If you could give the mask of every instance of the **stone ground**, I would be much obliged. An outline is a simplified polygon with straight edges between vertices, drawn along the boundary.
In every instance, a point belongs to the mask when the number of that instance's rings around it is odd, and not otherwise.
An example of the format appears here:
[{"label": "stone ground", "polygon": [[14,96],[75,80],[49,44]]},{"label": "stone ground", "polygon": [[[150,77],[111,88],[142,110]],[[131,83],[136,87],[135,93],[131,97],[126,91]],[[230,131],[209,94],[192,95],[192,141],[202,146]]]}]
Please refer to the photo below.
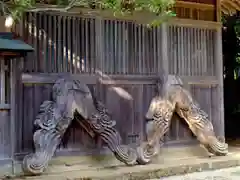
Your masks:
[{"label": "stone ground", "polygon": [[[238,165],[238,167],[222,169],[213,171],[208,171],[192,173],[184,175],[177,176],[173,176],[164,178],[161,178],[161,180],[239,180],[240,178],[240,168]],[[153,179],[156,180],[158,179]]]},{"label": "stone ground", "polygon": [[[15,168],[16,174],[15,179],[42,180],[78,180],[82,179],[95,180],[141,180],[158,179],[163,177],[183,174],[197,172],[203,172],[195,175],[188,174],[186,177],[180,176],[171,180],[231,180],[230,177],[234,180],[240,180],[240,167],[232,170],[225,170],[206,172],[208,170],[212,170],[240,166],[240,147],[229,147],[229,154],[226,156],[209,158],[205,151],[198,146],[178,147],[169,147],[163,148],[158,158],[155,158],[153,162],[147,165],[129,167],[119,162],[113,157],[75,156],[54,158],[50,163],[45,173],[40,176],[30,177],[25,177],[21,176],[21,169],[18,163]],[[6,176],[7,170],[0,168],[0,175]]]}]

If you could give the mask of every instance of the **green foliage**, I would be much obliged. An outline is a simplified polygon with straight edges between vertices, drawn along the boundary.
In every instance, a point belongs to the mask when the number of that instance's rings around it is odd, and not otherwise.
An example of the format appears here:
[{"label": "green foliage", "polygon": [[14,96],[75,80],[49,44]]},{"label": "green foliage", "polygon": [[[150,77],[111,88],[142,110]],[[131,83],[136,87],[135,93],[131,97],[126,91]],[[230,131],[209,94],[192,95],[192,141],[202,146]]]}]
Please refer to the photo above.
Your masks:
[{"label": "green foliage", "polygon": [[35,0],[14,0],[13,3],[10,8],[11,12],[10,12],[13,18],[16,19],[21,17],[22,13],[28,9],[33,7],[35,4]]},{"label": "green foliage", "polygon": [[[120,15],[132,14],[133,12],[142,11],[149,12],[156,15],[156,17],[153,22],[147,25],[154,26],[158,26],[161,22],[165,21],[170,17],[176,16],[175,15],[175,13],[174,13],[170,10],[174,4],[176,0],[74,0],[70,1],[66,0],[51,0],[52,4],[59,5],[60,7],[65,6],[65,7],[72,6],[76,6],[74,5],[81,6],[90,8],[107,9],[113,11],[114,15],[122,14]],[[36,5],[36,0],[14,0],[13,2],[13,6],[10,8],[12,16],[16,19],[22,16],[22,14],[28,10],[28,9],[32,9],[37,8]]]},{"label": "green foliage", "polygon": [[56,4],[59,5],[68,5],[68,1],[66,0],[56,0]]}]

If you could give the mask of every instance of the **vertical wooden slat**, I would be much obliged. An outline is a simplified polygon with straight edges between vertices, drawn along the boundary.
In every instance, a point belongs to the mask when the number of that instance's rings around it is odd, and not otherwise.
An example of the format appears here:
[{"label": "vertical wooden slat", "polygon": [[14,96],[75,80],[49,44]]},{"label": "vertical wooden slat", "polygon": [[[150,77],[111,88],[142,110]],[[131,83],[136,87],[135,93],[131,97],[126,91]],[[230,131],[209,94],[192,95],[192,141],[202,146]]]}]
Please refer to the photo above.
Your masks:
[{"label": "vertical wooden slat", "polygon": [[196,62],[195,66],[196,76],[200,76],[199,71],[199,66],[201,62],[201,52],[200,54],[201,48],[201,44],[200,33],[200,29],[196,28]]},{"label": "vertical wooden slat", "polygon": [[72,57],[72,73],[76,74],[77,73],[76,69],[77,71],[77,63],[76,65],[77,57],[77,40],[78,42],[77,36],[76,25],[77,27],[76,22],[76,18],[74,17],[72,17],[72,54],[73,52]]},{"label": "vertical wooden slat", "polygon": [[197,69],[196,69],[198,58],[197,53],[198,45],[197,47],[198,41],[198,37],[197,39],[198,34],[197,32],[197,28],[194,28],[194,32],[193,35],[194,39],[193,43],[194,41],[193,45],[194,49],[193,47],[193,53],[192,51],[193,55],[192,53],[193,57],[192,70],[191,76],[192,75],[193,76],[197,76]]},{"label": "vertical wooden slat", "polygon": [[[32,34],[33,36],[32,31],[33,26],[32,19],[32,13],[27,13],[27,32],[28,36],[27,38],[27,42],[32,45],[33,44],[32,39]],[[32,72],[33,66],[34,61],[27,60],[29,61],[25,61],[25,69],[26,69],[31,72]],[[34,59],[33,57],[33,53],[29,53],[31,54],[28,54],[29,59]]]},{"label": "vertical wooden slat", "polygon": [[204,69],[204,65],[203,67],[204,63],[204,37],[202,35],[202,29],[198,29],[198,40],[199,48],[198,52],[199,56],[198,65],[198,75],[201,76],[202,76]]},{"label": "vertical wooden slat", "polygon": [[214,65],[215,63],[216,65],[216,61],[215,60],[217,59],[214,59],[214,46],[215,48],[214,43],[214,35],[213,37],[214,32],[215,31],[211,30],[210,37],[211,41],[210,48],[210,54],[211,62],[210,60],[211,65],[212,75],[215,76],[216,76],[216,71]]},{"label": "vertical wooden slat", "polygon": [[192,36],[191,31],[192,33],[192,28],[187,28],[186,32],[187,40],[186,57],[187,55],[186,60],[186,65],[187,71],[187,75],[190,76],[191,72],[191,66],[190,61],[192,60],[191,55],[191,46],[192,46],[191,42],[192,42],[191,40]]},{"label": "vertical wooden slat", "polygon": [[116,36],[117,36],[116,31],[116,25],[110,20],[109,19],[107,26],[108,24],[108,27],[111,32],[110,31],[110,36],[108,37],[110,40],[110,47],[111,45],[110,49],[111,54],[110,58],[111,56],[110,62],[112,63],[108,64],[112,67],[111,68],[110,74],[114,74],[116,70],[116,51],[117,51],[116,49],[115,42],[113,37]]},{"label": "vertical wooden slat", "polygon": [[6,100],[5,87],[6,89],[5,84],[5,77],[6,79],[5,74],[5,62],[4,58],[0,58],[0,62],[1,64],[0,68],[2,69],[0,69],[1,75],[1,104],[5,104]]},{"label": "vertical wooden slat", "polygon": [[80,51],[81,45],[80,46],[81,41],[80,26],[80,19],[78,18],[75,19],[76,25],[76,40],[77,38],[76,45],[76,51],[75,66],[75,73],[79,73],[81,71],[80,68],[80,57],[81,49]]},{"label": "vertical wooden slat", "polygon": [[67,20],[66,16],[64,16],[62,17],[63,23],[63,57],[62,55],[63,63],[63,72],[67,72],[68,60],[68,52],[67,41],[67,37],[68,37],[66,32],[67,26],[66,28],[67,24],[66,22]]},{"label": "vertical wooden slat", "polygon": [[44,72],[46,72],[48,68],[48,63],[47,58],[48,60],[47,55],[48,47],[47,32],[46,34],[47,26],[47,18],[46,13],[41,14],[43,15],[43,57],[42,61],[44,62],[43,65]]},{"label": "vertical wooden slat", "polygon": [[128,67],[126,62],[127,60],[127,41],[128,43],[127,35],[127,31],[126,22],[123,21],[122,24],[122,38],[123,36],[122,40],[123,38],[122,49],[122,55],[121,60],[123,61],[122,68],[123,69],[122,73],[125,74],[129,71],[127,69]]},{"label": "vertical wooden slat", "polygon": [[136,52],[134,62],[134,67],[136,68],[133,68],[134,75],[135,74],[138,72],[139,68],[140,68],[138,63],[140,58],[139,55],[140,49],[140,45],[138,44],[138,40],[140,40],[139,35],[139,30],[140,30],[136,23],[134,25],[133,33],[135,34],[134,39],[134,45],[136,49]]},{"label": "vertical wooden slat", "polygon": [[[156,27],[154,27],[153,32],[152,39],[153,37],[153,68],[152,73],[156,73],[157,71],[156,66],[157,68],[157,50],[156,45],[157,47],[156,39],[157,35],[156,34]],[[167,33],[168,35],[168,32]]]},{"label": "vertical wooden slat", "polygon": [[203,60],[204,74],[202,74],[203,76],[206,75],[210,75],[208,71],[207,64],[208,57],[207,56],[207,43],[208,45],[207,41],[209,42],[211,42],[210,40],[208,41],[207,36],[207,34],[208,30],[204,29],[202,29],[202,35],[204,43],[203,42],[204,48],[203,47],[204,51],[203,53],[204,57]]},{"label": "vertical wooden slat", "polygon": [[78,18],[79,22],[79,31],[80,29],[79,34],[80,39],[79,44],[79,64],[80,72],[83,73],[84,71],[84,61],[83,61],[85,53],[84,45],[85,41],[84,31],[84,27],[83,18],[79,17],[81,18]]},{"label": "vertical wooden slat", "polygon": [[[32,34],[33,46],[34,48],[38,48],[38,33],[37,29],[38,25],[38,20],[37,13],[33,13],[32,15],[33,17],[32,26],[33,26],[32,30]],[[39,60],[38,58],[38,54],[35,50],[34,55],[33,70],[33,72],[37,72],[38,70],[38,64]]]},{"label": "vertical wooden slat", "polygon": [[72,43],[74,40],[72,38],[72,27],[71,27],[72,25],[71,21],[72,19],[69,15],[67,18],[67,34],[68,34],[67,38],[67,42],[68,46],[67,45],[68,57],[67,67],[67,72],[73,73],[73,55],[72,57],[73,51]]},{"label": "vertical wooden slat", "polygon": [[191,28],[191,37],[190,35],[191,39],[190,54],[190,58],[189,62],[190,72],[189,76],[191,76],[194,69],[193,70],[193,66],[195,59],[193,55],[194,50],[194,46],[195,42],[194,44],[195,37],[194,39],[194,33],[195,29],[193,28]]},{"label": "vertical wooden slat", "polygon": [[88,72],[89,72],[89,56],[90,58],[89,51],[89,20],[87,19],[85,19],[85,42],[86,52],[84,60],[85,61],[85,65],[84,68],[85,66],[85,71]]},{"label": "vertical wooden slat", "polygon": [[178,72],[178,62],[177,64],[178,56],[178,33],[177,35],[178,31],[177,33],[177,27],[175,26],[173,26],[174,32],[173,31],[174,37],[174,74],[177,74]]},{"label": "vertical wooden slat", "polygon": [[[119,41],[117,40],[120,39],[122,40],[122,32],[121,25],[122,25],[121,21],[117,21],[116,25],[117,23],[116,29],[117,27],[117,33],[115,37],[115,42],[117,47],[116,51],[117,49],[117,60],[116,58],[117,62],[116,60],[117,70],[117,74],[121,74],[122,72],[122,62],[123,62],[121,58],[122,52],[122,41]],[[114,24],[114,21],[113,22]]]},{"label": "vertical wooden slat", "polygon": [[102,38],[102,27],[103,29],[102,24],[102,20],[99,16],[96,20],[96,24],[95,28],[96,34],[96,58],[97,56],[96,65],[97,71],[101,70],[102,68],[102,63],[103,59],[102,57],[103,53],[102,55],[104,49],[103,48],[102,41],[103,43]]},{"label": "vertical wooden slat", "polygon": [[[113,54],[114,58],[113,58],[114,60],[112,66],[113,66],[113,70],[114,71],[110,72],[114,74],[117,73],[117,46],[116,42],[117,43],[115,39],[117,38],[115,37],[111,40],[113,43],[113,47],[112,45],[113,49]],[[114,23],[111,19],[110,23],[113,29],[113,32],[114,36],[117,36],[117,23]]]},{"label": "vertical wooden slat", "polygon": [[48,72],[54,72],[54,68],[52,67],[54,67],[53,52],[54,51],[53,46],[53,41],[52,37],[53,39],[52,28],[53,28],[52,17],[49,13],[47,16],[48,22],[47,34],[48,48],[47,52],[48,52],[47,60],[48,64]]},{"label": "vertical wooden slat", "polygon": [[95,62],[96,60],[94,44],[95,44],[95,35],[94,26],[95,22],[93,18],[91,18],[90,21],[90,55],[91,57],[89,59],[90,68],[90,72],[93,73],[95,72]]},{"label": "vertical wooden slat", "polygon": [[104,52],[105,52],[104,61],[107,61],[107,63],[105,67],[102,68],[105,68],[104,72],[107,73],[113,74],[112,73],[112,69],[111,67],[113,59],[111,59],[111,55],[113,50],[112,49],[111,45],[113,41],[113,36],[107,36],[109,35],[112,28],[111,27],[111,22],[109,20],[105,20],[104,27],[105,28],[104,32],[104,36],[107,41],[108,42],[104,43],[105,47]]},{"label": "vertical wooden slat", "polygon": [[53,68],[53,72],[57,73],[58,71],[58,66],[57,51],[57,19],[56,15],[53,15],[53,26],[52,30],[53,34],[52,36],[53,42],[53,52],[54,50],[53,55],[53,61],[54,65]]},{"label": "vertical wooden slat", "polygon": [[38,42],[38,47],[39,51],[37,53],[38,55],[39,67],[38,71],[41,72],[45,71],[44,70],[43,55],[44,52],[43,51],[44,34],[42,29],[43,27],[42,20],[43,18],[42,13],[38,13],[37,30],[38,34],[37,38]]},{"label": "vertical wooden slat", "polygon": [[174,41],[173,36],[174,38],[172,31],[172,26],[169,25],[168,32],[168,38],[169,36],[168,40],[169,38],[168,42],[169,41],[168,45],[169,45],[168,49],[170,50],[169,57],[169,73],[173,73],[174,69],[173,70],[174,66],[174,51],[173,47]]},{"label": "vertical wooden slat", "polygon": [[184,44],[184,38],[186,38],[186,36],[184,36],[184,33],[185,27],[181,27],[179,28],[180,34],[180,42],[179,47],[180,45],[179,49],[180,48],[179,54],[181,58],[180,60],[179,58],[179,62],[180,74],[182,75],[186,75],[185,72],[185,62],[184,47],[185,47]]},{"label": "vertical wooden slat", "polygon": [[[166,23],[163,23],[161,26],[161,40],[160,38],[161,44],[161,53],[163,61],[162,63],[163,63],[162,65],[164,69],[165,72],[164,72],[167,76],[169,67],[168,61],[169,63],[168,58],[169,60],[168,55],[168,48],[167,50],[168,44],[168,38],[167,34],[168,36],[167,31],[168,27],[167,27]],[[161,69],[158,69],[158,71],[161,71]]]},{"label": "vertical wooden slat", "polygon": [[146,75],[146,70],[145,65],[144,61],[145,63],[146,53],[146,47],[145,49],[146,43],[146,38],[145,40],[146,36],[146,27],[144,25],[140,25],[142,26],[142,58],[143,56],[141,63],[142,63],[141,67],[142,65],[142,72],[141,73],[145,75]]}]

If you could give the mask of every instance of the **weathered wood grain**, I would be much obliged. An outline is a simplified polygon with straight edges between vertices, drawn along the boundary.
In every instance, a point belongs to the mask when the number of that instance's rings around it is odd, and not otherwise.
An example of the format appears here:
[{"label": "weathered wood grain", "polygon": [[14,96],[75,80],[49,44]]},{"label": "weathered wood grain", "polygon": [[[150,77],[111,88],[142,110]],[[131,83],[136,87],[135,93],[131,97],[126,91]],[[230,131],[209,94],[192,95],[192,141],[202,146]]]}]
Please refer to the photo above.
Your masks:
[{"label": "weathered wood grain", "polygon": [[[114,118],[117,122],[117,127],[121,134],[125,143],[137,144],[145,138],[145,121],[144,116],[151,99],[154,95],[154,84],[164,71],[170,74],[177,74],[187,83],[193,96],[210,116],[214,127],[220,128],[218,124],[220,116],[219,110],[222,102],[217,103],[217,99],[221,96],[219,89],[220,75],[215,66],[217,57],[214,48],[216,27],[205,28],[189,26],[182,26],[173,22],[158,28],[157,27],[150,29],[143,25],[138,24],[132,21],[127,21],[75,16],[76,15],[58,15],[42,13],[28,13],[26,20],[26,26],[24,30],[25,39],[37,49],[26,57],[19,79],[18,90],[17,108],[19,119],[17,123],[16,137],[18,137],[16,153],[32,151],[32,141],[33,121],[39,109],[39,105],[45,100],[51,100],[51,85],[60,77],[77,79],[84,83],[88,84],[98,98],[103,101],[112,112]],[[76,150],[86,154],[89,149],[96,149],[95,143],[78,125],[73,124],[68,131],[65,141],[59,148],[59,152],[74,151]],[[192,135],[184,123],[175,120],[165,140],[169,143],[179,141],[188,141],[192,139]]]}]

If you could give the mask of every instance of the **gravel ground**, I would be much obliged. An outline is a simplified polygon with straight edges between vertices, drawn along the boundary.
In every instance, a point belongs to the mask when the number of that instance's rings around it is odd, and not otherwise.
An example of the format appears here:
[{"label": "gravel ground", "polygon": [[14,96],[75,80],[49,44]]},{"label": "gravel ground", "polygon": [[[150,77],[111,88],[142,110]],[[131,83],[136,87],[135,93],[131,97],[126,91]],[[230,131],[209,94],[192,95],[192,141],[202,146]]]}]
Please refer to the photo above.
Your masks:
[{"label": "gravel ground", "polygon": [[212,171],[198,172],[184,175],[180,176],[175,176],[163,178],[160,179],[163,180],[240,180],[240,167],[236,167],[232,168],[224,169]]}]

